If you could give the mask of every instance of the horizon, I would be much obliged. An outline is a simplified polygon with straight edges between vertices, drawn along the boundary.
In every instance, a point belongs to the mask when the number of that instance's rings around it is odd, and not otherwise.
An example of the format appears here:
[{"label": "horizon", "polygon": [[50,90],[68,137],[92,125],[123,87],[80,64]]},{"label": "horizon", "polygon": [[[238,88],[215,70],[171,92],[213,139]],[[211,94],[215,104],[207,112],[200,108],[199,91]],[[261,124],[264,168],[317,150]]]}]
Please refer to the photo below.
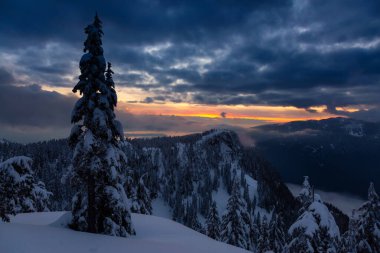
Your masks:
[{"label": "horizon", "polygon": [[[4,13],[0,23],[0,59],[0,86],[4,89],[0,96],[0,136],[11,141],[29,142],[67,137],[70,132],[70,114],[78,95],[70,92],[77,82],[80,71],[78,65],[83,49],[84,34],[82,29],[92,21],[95,10],[100,10],[99,16],[103,23],[103,43],[106,60],[112,62],[115,74],[114,79],[119,99],[116,114],[127,134],[180,135],[205,131],[214,128],[240,129],[245,130],[258,125],[305,120],[319,120],[334,117],[346,117],[376,122],[380,119],[378,58],[380,51],[380,26],[376,26],[380,19],[374,10],[380,8],[376,2],[340,4],[341,3],[321,4],[292,0],[294,1],[245,2],[232,5],[227,2],[215,3],[155,3],[155,8],[147,9],[148,3],[139,1],[111,6],[95,1],[90,8],[85,4],[68,1],[59,4],[59,8],[48,0],[43,6],[30,4],[26,1],[2,2],[1,6]],[[341,16],[332,18],[323,14],[338,10]],[[20,18],[27,14],[33,17],[33,22],[26,23]],[[356,29],[345,29],[350,26]]]},{"label": "horizon", "polygon": [[[280,125],[290,123],[298,122],[319,121],[329,120],[336,119],[343,119],[352,120],[360,122],[372,123],[376,124],[380,123],[380,121],[368,121],[345,117],[337,116],[338,117],[333,117],[321,119],[315,119],[299,120],[284,122],[269,122],[261,124],[246,128],[242,128],[235,126],[224,126],[201,129],[198,131],[189,132],[173,131],[157,131],[141,130],[124,132],[124,137],[126,140],[139,139],[146,139],[166,137],[178,137],[191,135],[202,134],[209,131],[216,130],[222,130],[231,131],[237,134],[242,145],[247,147],[254,146],[255,138],[249,134],[257,127],[269,125]],[[0,144],[2,140],[3,141],[25,145],[30,144],[41,142],[46,142],[54,140],[61,140],[69,138],[69,136],[59,137],[58,138],[54,137],[46,139],[41,139],[25,141],[22,139],[19,141],[0,137]]]}]

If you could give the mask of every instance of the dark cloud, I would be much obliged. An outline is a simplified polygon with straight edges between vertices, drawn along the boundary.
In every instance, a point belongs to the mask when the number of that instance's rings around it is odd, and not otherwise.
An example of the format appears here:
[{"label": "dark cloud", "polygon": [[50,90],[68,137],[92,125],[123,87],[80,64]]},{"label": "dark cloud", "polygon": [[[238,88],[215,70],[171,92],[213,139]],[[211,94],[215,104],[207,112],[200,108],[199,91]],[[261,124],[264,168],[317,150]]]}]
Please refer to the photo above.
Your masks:
[{"label": "dark cloud", "polygon": [[[71,126],[70,121],[71,110],[77,99],[76,97],[63,95],[56,92],[43,91],[40,86],[35,84],[27,86],[18,87],[6,84],[2,88],[0,95],[0,136],[7,139],[24,143],[34,141],[51,139],[52,138],[66,138],[69,134]],[[207,120],[199,118],[189,118],[174,116],[148,115],[135,115],[123,110],[116,110],[118,120],[123,124],[125,131],[152,131],[189,133],[203,131],[218,126],[218,122],[210,124]],[[148,102],[154,99],[147,97]]]},{"label": "dark cloud", "polygon": [[0,67],[0,86],[7,85],[9,85],[15,83],[15,79],[13,75],[8,71],[7,70]]},{"label": "dark cloud", "polygon": [[64,96],[56,92],[43,91],[39,85],[33,85],[22,87],[17,87],[9,85],[2,87],[0,94],[0,125],[17,126],[24,126],[44,128],[45,127],[62,127],[70,125],[70,119],[71,111],[76,99],[73,97]]},{"label": "dark cloud", "polygon": [[[81,39],[82,30],[78,28],[78,24],[86,25],[93,16],[95,11],[99,12],[104,22],[108,24],[110,33],[114,39],[120,39],[129,43],[139,44],[147,42],[167,40],[191,41],[198,40],[208,33],[216,33],[235,28],[236,25],[243,24],[251,15],[255,11],[271,9],[289,5],[290,1],[271,0],[267,1],[253,0],[236,2],[227,0],[223,1],[212,0],[208,1],[114,1],[110,3],[102,1],[55,1],[41,0],[38,4],[19,0],[3,0],[0,6],[3,11],[2,21],[8,20],[0,23],[0,33],[12,33],[12,37],[6,36],[11,40],[17,36],[24,35],[24,40],[18,40],[17,43],[27,43],[29,39],[38,40],[56,39],[70,41]],[[32,18],[29,22],[25,17]]]},{"label": "dark cloud", "polygon": [[226,118],[227,114],[226,112],[221,112],[220,115],[222,118]]},{"label": "dark cloud", "polygon": [[146,103],[153,103],[154,101],[155,100],[151,97],[146,97],[143,102]]},{"label": "dark cloud", "polygon": [[[351,0],[291,1],[274,0],[268,1],[215,1],[115,1],[111,3],[103,1],[40,1],[2,0],[0,4],[1,13],[0,20],[0,58],[0,84],[6,83],[15,85],[37,83],[55,86],[73,86],[79,73],[77,65],[81,55],[84,36],[83,29],[90,21],[97,10],[104,23],[104,46],[106,58],[115,66],[115,80],[117,85],[138,88],[151,94],[142,102],[184,102],[208,104],[249,104],[293,106],[315,113],[311,107],[325,105],[330,113],[339,114],[345,113],[335,108],[345,106],[366,106],[374,109],[348,114],[353,117],[364,117],[379,109],[378,96],[380,89],[380,3],[375,0],[370,0],[363,2]],[[37,97],[28,87],[13,89],[25,94]],[[39,91],[45,99],[57,96]],[[22,117],[35,123],[32,118]],[[10,116],[9,121],[17,121]]]}]

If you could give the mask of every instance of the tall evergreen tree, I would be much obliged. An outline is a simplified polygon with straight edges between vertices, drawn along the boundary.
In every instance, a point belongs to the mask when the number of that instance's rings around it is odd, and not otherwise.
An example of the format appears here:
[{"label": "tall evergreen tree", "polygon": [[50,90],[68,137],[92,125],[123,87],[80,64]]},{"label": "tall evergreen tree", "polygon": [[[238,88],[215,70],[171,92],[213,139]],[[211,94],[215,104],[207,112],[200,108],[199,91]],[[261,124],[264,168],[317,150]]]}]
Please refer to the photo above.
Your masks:
[{"label": "tall evergreen tree", "polygon": [[82,96],[77,102],[72,112],[71,122],[75,124],[72,129],[70,136],[70,143],[73,148],[73,154],[71,174],[71,182],[77,191],[72,200],[72,217],[71,228],[82,231],[120,236],[124,237],[135,233],[132,225],[128,199],[123,186],[123,170],[126,166],[126,158],[119,145],[119,141],[123,139],[123,130],[121,124],[115,119],[114,108],[118,102],[112,75],[111,65],[109,62],[107,70],[102,45],[102,23],[96,14],[93,23],[85,28],[87,38],[84,44],[84,54],[80,61],[80,69],[81,73],[78,84],[74,87],[73,92],[79,91]]},{"label": "tall evergreen tree", "polygon": [[358,253],[368,253],[366,252],[375,253],[380,253],[380,200],[375,190],[374,184],[371,181],[368,191],[368,201],[366,202],[358,209],[359,215],[357,222],[356,229],[357,233],[356,234],[357,247],[356,248]]},{"label": "tall evergreen tree", "polygon": [[266,216],[264,216],[260,224],[259,228],[259,232],[257,246],[257,251],[260,252],[266,252],[270,250],[271,250],[270,246],[270,244],[269,225],[267,221],[267,220]]},{"label": "tall evergreen tree", "polygon": [[340,239],[340,232],[333,216],[328,209],[326,205],[323,204],[318,195],[315,195],[315,201],[310,204],[302,213],[298,219],[291,226],[288,231],[290,237],[290,241],[287,246],[290,252],[324,252],[335,253],[338,249],[338,243]]},{"label": "tall evergreen tree", "polygon": [[232,187],[231,197],[228,200],[226,213],[222,216],[221,233],[221,241],[225,242],[232,245],[247,249],[251,249],[252,247],[250,239],[250,235],[251,223],[250,216],[247,212],[246,206],[241,196],[240,189],[240,183],[238,180],[234,180]]},{"label": "tall evergreen tree", "polygon": [[348,230],[343,234],[339,248],[339,253],[357,253],[356,248],[357,243],[356,242],[357,223],[355,217],[355,210],[353,210],[351,217],[350,217]]},{"label": "tall evergreen tree", "polygon": [[220,240],[220,220],[215,201],[213,201],[211,206],[209,210],[209,212],[206,223],[206,235],[216,240]]},{"label": "tall evergreen tree", "polygon": [[281,253],[286,243],[286,235],[283,229],[284,225],[281,216],[275,213],[273,213],[272,218],[269,224],[269,247],[273,252],[277,253]]},{"label": "tall evergreen tree", "polygon": [[148,189],[147,189],[143,180],[143,179],[144,174],[139,180],[134,194],[133,199],[131,210],[132,212],[136,213],[145,214],[149,215],[152,214],[152,201],[150,197],[150,193]]},{"label": "tall evergreen tree", "polygon": [[[311,185],[310,186],[309,177],[305,175],[304,180],[302,186],[303,186],[299,194],[298,198],[301,202],[304,208],[307,208],[309,204],[313,201],[313,189]],[[301,211],[303,211],[302,209]]]}]

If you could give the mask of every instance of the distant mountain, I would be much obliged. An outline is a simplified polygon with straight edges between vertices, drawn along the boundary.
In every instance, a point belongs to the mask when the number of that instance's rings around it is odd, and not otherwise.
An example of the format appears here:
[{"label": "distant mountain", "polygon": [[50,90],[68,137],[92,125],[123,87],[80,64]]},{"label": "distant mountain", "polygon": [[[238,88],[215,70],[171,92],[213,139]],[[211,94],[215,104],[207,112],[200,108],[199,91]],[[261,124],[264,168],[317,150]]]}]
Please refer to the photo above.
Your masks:
[{"label": "distant mountain", "polygon": [[300,178],[305,175],[309,175],[316,188],[330,191],[343,192],[366,196],[367,184],[371,181],[380,186],[380,123],[375,123],[346,118],[329,118],[331,119],[319,120],[299,121],[282,124],[273,124],[254,127],[252,135],[256,142],[256,150],[276,168],[286,182],[300,184]]}]

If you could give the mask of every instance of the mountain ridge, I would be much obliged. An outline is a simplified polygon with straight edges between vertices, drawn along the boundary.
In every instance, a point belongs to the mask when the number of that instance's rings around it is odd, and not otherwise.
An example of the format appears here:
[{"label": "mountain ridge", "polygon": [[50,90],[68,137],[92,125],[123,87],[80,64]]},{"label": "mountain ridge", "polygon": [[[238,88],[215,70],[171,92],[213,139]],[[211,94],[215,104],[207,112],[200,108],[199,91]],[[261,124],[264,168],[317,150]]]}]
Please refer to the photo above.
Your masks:
[{"label": "mountain ridge", "polygon": [[272,124],[259,126],[252,128],[251,137],[255,139],[256,151],[274,165],[286,182],[299,184],[301,176],[309,175],[316,186],[322,190],[365,196],[368,183],[373,180],[376,185],[380,184],[380,158],[377,153],[380,148],[380,123],[368,122],[360,120],[345,118],[329,118],[331,119],[319,120],[300,121],[278,124]]}]

